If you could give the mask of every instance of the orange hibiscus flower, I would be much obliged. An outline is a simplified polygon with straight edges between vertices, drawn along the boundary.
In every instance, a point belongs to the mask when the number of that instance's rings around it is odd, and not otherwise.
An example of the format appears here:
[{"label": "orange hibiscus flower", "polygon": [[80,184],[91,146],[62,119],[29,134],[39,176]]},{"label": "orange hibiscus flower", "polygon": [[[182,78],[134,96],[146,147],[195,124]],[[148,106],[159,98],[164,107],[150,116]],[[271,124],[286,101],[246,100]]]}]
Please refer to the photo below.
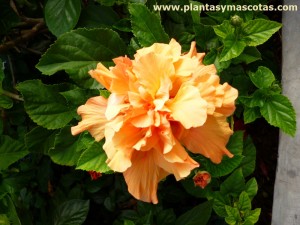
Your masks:
[{"label": "orange hibiscus flower", "polygon": [[196,52],[196,43],[192,42],[190,51],[185,54],[181,54],[181,45],[172,39],[169,44],[156,43],[151,46],[138,50],[133,61],[127,57],[119,57],[114,59],[115,66],[108,69],[99,62],[96,69],[88,73],[112,93],[107,100],[101,96],[91,98],[82,106],[78,107],[78,114],[82,116],[82,121],[76,126],[72,127],[72,134],[75,135],[86,130],[98,141],[105,137],[105,143],[103,148],[107,155],[107,164],[112,170],[123,173],[129,191],[134,197],[143,201],[157,203],[158,199],[156,194],[158,183],[168,175],[173,173],[177,180],[187,177],[193,169],[200,165],[190,157],[186,150],[203,155],[216,163],[220,163],[223,155],[233,156],[225,147],[232,132],[225,118],[234,112],[235,108],[234,102],[238,95],[237,90],[226,83],[221,85],[214,65],[205,66],[202,62],[204,54]]}]

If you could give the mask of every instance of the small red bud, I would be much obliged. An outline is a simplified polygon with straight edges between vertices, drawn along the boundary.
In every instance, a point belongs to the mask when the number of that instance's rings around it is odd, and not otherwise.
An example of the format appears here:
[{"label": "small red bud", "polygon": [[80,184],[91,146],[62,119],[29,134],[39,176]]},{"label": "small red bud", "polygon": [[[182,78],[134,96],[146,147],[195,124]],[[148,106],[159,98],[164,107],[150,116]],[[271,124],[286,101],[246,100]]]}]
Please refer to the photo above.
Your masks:
[{"label": "small red bud", "polygon": [[193,179],[195,186],[198,186],[202,188],[203,190],[211,181],[211,176],[209,172],[205,171],[200,171],[198,172],[197,172],[195,176],[194,175]]},{"label": "small red bud", "polygon": [[96,180],[100,178],[102,175],[100,172],[92,171],[88,171],[88,172],[90,175],[92,180]]}]

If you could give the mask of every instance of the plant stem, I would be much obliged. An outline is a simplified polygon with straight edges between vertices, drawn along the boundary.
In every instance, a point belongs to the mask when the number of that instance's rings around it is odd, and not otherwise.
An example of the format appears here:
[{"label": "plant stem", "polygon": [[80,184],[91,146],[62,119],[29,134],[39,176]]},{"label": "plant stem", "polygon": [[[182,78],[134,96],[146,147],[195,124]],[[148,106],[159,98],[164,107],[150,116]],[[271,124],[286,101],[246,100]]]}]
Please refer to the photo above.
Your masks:
[{"label": "plant stem", "polygon": [[13,93],[2,89],[1,91],[0,89],[0,94],[6,95],[7,96],[13,99],[21,101],[24,101],[24,99],[17,94],[15,94]]}]

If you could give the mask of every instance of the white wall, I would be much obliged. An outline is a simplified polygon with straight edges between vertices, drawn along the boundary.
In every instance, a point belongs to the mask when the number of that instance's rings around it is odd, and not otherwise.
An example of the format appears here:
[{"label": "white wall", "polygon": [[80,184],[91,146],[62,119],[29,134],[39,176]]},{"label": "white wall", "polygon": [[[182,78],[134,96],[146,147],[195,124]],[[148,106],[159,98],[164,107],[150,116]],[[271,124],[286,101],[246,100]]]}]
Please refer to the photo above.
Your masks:
[{"label": "white wall", "polygon": [[272,219],[272,225],[300,225],[300,129],[300,65],[300,0],[285,0],[283,4],[297,4],[298,8],[298,12],[283,12],[283,27],[282,34],[283,54],[282,77],[283,93],[289,97],[296,110],[297,116],[297,132],[295,138],[290,137],[282,133],[280,134],[279,145],[279,154],[275,186]]}]

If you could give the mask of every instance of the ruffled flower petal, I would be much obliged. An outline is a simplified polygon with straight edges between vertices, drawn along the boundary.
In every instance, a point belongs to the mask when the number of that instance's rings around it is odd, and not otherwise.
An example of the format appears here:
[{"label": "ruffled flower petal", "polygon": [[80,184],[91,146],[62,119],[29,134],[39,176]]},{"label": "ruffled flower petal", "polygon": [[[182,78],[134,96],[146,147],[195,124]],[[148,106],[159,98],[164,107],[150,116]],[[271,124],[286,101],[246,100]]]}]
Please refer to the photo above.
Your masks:
[{"label": "ruffled flower petal", "polygon": [[137,50],[137,53],[134,55],[135,59],[138,59],[143,56],[150,53],[153,53],[164,56],[164,57],[172,59],[174,62],[178,60],[181,55],[181,47],[179,43],[173,39],[170,40],[169,44],[158,43],[154,43],[152,46],[144,48]]},{"label": "ruffled flower petal", "polygon": [[157,160],[154,154],[154,151],[149,151],[143,152],[134,152],[132,159],[132,166],[127,169],[123,174],[126,182],[128,186],[128,191],[136,198],[146,202],[151,202],[155,204],[158,203],[157,194],[157,188],[159,181],[166,177],[169,173],[167,172],[157,165]]},{"label": "ruffled flower petal", "polygon": [[223,93],[223,96],[221,97],[222,101],[221,105],[218,109],[217,107],[215,112],[222,114],[226,116],[230,116],[234,112],[235,108],[235,101],[238,96],[238,90],[232,87],[227,83],[225,83],[217,88],[222,89]]},{"label": "ruffled flower petal", "polygon": [[226,116],[219,114],[215,114],[212,116],[208,116],[206,121],[204,125],[199,127],[189,129],[185,131],[181,134],[180,141],[185,145],[187,149],[194,153],[197,153],[211,159],[212,162],[216,163],[220,163],[222,159],[223,155],[227,155],[229,157],[233,157],[226,147],[228,141],[233,132],[229,127],[229,125],[226,120]]},{"label": "ruffled flower petal", "polygon": [[86,104],[79,107],[77,111],[78,114],[82,117],[82,121],[77,124],[79,125],[71,127],[71,131],[72,135],[76,135],[84,131],[89,131],[96,141],[100,141],[104,136],[104,131],[107,120],[105,116],[105,113],[107,105],[107,99],[101,96],[97,96],[99,97],[94,97],[89,99],[86,103]]},{"label": "ruffled flower petal", "polygon": [[165,81],[170,74],[174,74],[174,67],[172,63],[172,60],[153,53],[149,53],[140,57],[139,60],[134,61],[133,64],[133,71],[135,74],[141,86],[145,88],[147,91],[152,97],[154,100],[158,90],[159,90],[162,84],[162,81]]},{"label": "ruffled flower petal", "polygon": [[199,166],[199,164],[191,158],[185,150],[183,146],[176,140],[176,142],[172,149],[172,150],[165,154],[163,154],[159,151],[155,151],[156,155],[156,160],[159,166],[163,168],[163,169],[171,174],[175,174],[174,175],[177,181],[184,178],[188,176],[193,169]]},{"label": "ruffled flower petal", "polygon": [[169,174],[173,174],[177,180],[187,177],[199,164],[191,158],[186,150],[203,155],[216,163],[220,163],[223,155],[234,156],[225,148],[232,132],[225,118],[232,114],[235,108],[234,102],[237,97],[237,90],[226,83],[220,85],[220,79],[214,65],[204,65],[202,62],[205,54],[196,52],[196,42],[192,42],[190,49],[187,53],[182,54],[180,44],[173,39],[168,44],[156,43],[149,47],[143,48],[137,51],[132,60],[126,56],[113,59],[115,66],[108,69],[100,62],[96,69],[89,71],[92,77],[104,86],[111,94],[108,99],[101,97],[95,97],[88,100],[86,104],[78,108],[78,114],[82,116],[82,121],[72,128],[72,134],[77,134],[86,130],[98,141],[105,137],[103,148],[107,156],[107,164],[112,170],[123,173],[129,192],[137,199],[148,202],[157,203],[158,201],[156,193],[159,182]]},{"label": "ruffled flower petal", "polygon": [[101,63],[98,63],[97,66],[97,68],[93,70],[90,70],[89,73],[91,76],[93,78],[101,84],[107,89],[109,90],[111,85],[112,80],[116,78],[116,76]]},{"label": "ruffled flower petal", "polygon": [[182,85],[174,99],[169,100],[166,105],[171,111],[170,115],[174,120],[178,121],[187,129],[193,127],[197,127],[203,125],[205,121],[207,116],[206,109],[207,104],[201,97],[199,92],[197,88],[191,85]]}]

